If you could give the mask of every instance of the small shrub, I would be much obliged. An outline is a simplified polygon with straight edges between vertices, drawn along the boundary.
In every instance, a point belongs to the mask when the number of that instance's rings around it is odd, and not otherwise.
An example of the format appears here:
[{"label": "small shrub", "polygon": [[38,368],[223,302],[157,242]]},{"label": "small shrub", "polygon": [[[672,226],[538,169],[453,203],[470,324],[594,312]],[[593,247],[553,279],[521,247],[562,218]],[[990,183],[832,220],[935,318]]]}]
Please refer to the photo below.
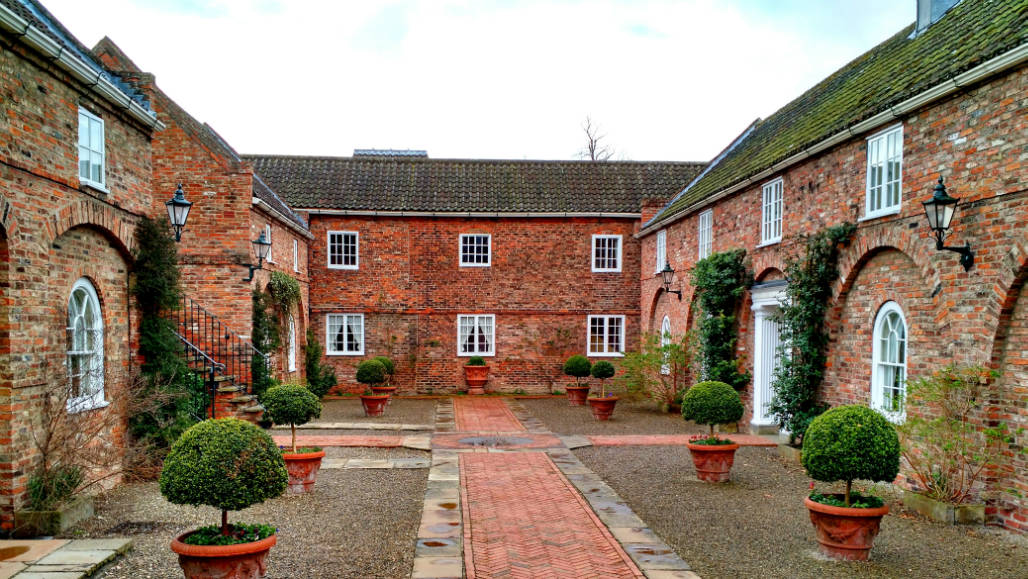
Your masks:
[{"label": "small shrub", "polygon": [[231,530],[226,517],[229,510],[239,510],[281,495],[287,487],[288,476],[281,453],[269,435],[250,423],[234,418],[203,421],[186,430],[173,445],[166,459],[160,478],[160,488],[162,495],[174,504],[199,506],[206,505],[222,510],[221,533],[228,536]]},{"label": "small shrub", "polygon": [[576,386],[581,386],[581,378],[590,376],[592,364],[586,357],[581,355],[573,355],[567,359],[563,367],[563,371],[565,375],[571,376],[576,378]]},{"label": "small shrub", "polygon": [[682,394],[687,388],[687,382],[693,374],[693,364],[696,348],[695,333],[688,333],[679,337],[672,337],[665,345],[660,332],[650,332],[643,336],[641,347],[638,351],[627,351],[619,361],[621,374],[614,380],[630,398],[637,395],[649,397],[662,409],[667,410],[673,404],[680,404]]},{"label": "small shrub", "polygon": [[600,380],[601,386],[601,397],[606,397],[605,387],[606,379],[615,376],[616,370],[611,362],[602,360],[594,364],[591,369],[591,376]]},{"label": "small shrub", "polygon": [[803,437],[802,464],[811,478],[824,482],[846,481],[845,505],[850,507],[852,481],[857,479],[886,482],[892,482],[898,474],[900,459],[900,447],[895,427],[882,415],[869,407],[851,405],[834,408],[813,419]]},{"label": "small shrub", "polygon": [[466,364],[468,366],[485,366],[486,363],[483,357],[479,356],[471,356],[468,360]]},{"label": "small shrub", "polygon": [[84,481],[84,473],[80,467],[72,465],[54,467],[49,470],[36,473],[28,480],[29,505],[31,510],[38,511],[47,511],[59,506],[69,500],[78,488]]},{"label": "small shrub", "polygon": [[296,438],[296,426],[305,424],[312,419],[320,416],[322,406],[319,398],[302,385],[298,384],[284,384],[270,388],[266,393],[262,403],[265,408],[265,414],[273,423],[281,425],[290,424],[292,436],[291,448],[293,453],[297,453]]},{"label": "small shrub", "polygon": [[378,360],[373,359],[362,361],[358,366],[356,372],[356,380],[360,383],[370,386],[384,382],[386,374],[385,366]]},{"label": "small shrub", "polygon": [[691,420],[698,424],[708,424],[710,429],[710,437],[714,437],[714,425],[735,423],[743,417],[744,408],[738,393],[733,387],[723,382],[711,381],[705,381],[695,385],[684,394],[682,400],[682,415],[685,420]]},{"label": "small shrub", "polygon": [[306,334],[305,357],[305,366],[308,385],[309,390],[320,398],[326,395],[337,383],[335,372],[330,366],[323,366],[321,362],[323,354],[323,348],[317,340],[313,331],[308,329]]},{"label": "small shrub", "polygon": [[380,361],[384,368],[387,377],[391,377],[395,372],[395,364],[389,357],[383,356],[378,356],[372,359]]}]

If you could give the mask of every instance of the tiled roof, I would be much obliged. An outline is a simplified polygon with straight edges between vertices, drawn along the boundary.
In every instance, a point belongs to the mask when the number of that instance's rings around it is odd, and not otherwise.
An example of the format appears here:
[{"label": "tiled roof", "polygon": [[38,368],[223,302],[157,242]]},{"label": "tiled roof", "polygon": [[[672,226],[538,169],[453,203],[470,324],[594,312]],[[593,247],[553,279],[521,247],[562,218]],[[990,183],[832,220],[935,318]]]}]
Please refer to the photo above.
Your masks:
[{"label": "tiled roof", "polygon": [[524,161],[520,160],[453,160],[406,157],[324,157],[254,155],[243,157],[252,161],[258,172],[295,208],[433,212],[574,213],[639,213],[641,200],[648,198],[669,198],[704,169],[704,163],[660,162]]},{"label": "tiled roof", "polygon": [[95,71],[97,75],[104,77],[118,88],[122,92],[146,110],[150,110],[149,104],[142,93],[128,83],[124,82],[117,76],[107,71],[88,49],[72,34],[44,7],[34,0],[0,0],[0,4],[7,8],[47,37],[55,42],[66,51]]},{"label": "tiled roof", "polygon": [[288,219],[293,223],[304,229],[308,229],[306,222],[293,211],[266,183],[259,175],[255,174],[253,181],[253,195],[264,203],[273,208],[280,214]]},{"label": "tiled roof", "polygon": [[988,60],[1024,44],[1028,38],[1028,0],[963,0],[938,21],[916,37],[910,38],[913,24],[850,63],[757,125],[746,137],[729,151],[701,178],[680,193],[651,223],[671,217],[710,196],[745,180],[841,131],[884,111]]}]

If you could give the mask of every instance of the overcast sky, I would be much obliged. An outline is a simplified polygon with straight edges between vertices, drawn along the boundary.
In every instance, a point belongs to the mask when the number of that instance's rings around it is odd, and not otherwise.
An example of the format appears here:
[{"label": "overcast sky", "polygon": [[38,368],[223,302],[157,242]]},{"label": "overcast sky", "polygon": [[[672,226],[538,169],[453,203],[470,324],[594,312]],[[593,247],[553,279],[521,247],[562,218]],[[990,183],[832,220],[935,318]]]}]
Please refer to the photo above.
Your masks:
[{"label": "overcast sky", "polygon": [[594,0],[572,1],[471,0],[380,1],[309,0],[42,0],[45,6],[88,47],[107,34],[143,69],[156,75],[158,85],[196,118],[210,124],[240,152],[348,156],[356,148],[426,149],[432,158],[576,159],[585,144],[582,123],[589,115],[621,159],[708,161],[755,118],[767,116],[846,63],[914,20],[915,0]]}]

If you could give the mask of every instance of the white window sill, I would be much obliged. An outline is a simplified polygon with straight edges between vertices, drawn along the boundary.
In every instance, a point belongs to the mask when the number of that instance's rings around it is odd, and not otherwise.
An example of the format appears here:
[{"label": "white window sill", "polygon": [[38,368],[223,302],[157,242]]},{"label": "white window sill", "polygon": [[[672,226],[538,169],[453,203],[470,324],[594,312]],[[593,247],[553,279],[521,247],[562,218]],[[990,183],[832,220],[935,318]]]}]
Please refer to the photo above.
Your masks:
[{"label": "white window sill", "polygon": [[80,187],[84,187],[106,195],[108,195],[112,192],[104,185],[91,180],[82,178],[80,176]]},{"label": "white window sill", "polygon": [[357,266],[330,265],[327,265],[327,269],[342,270],[350,270],[355,271],[360,268]]},{"label": "white window sill", "polygon": [[361,351],[359,352],[326,352],[326,356],[363,356],[365,352]]},{"label": "white window sill", "polygon": [[781,237],[771,240],[765,241],[754,247],[754,249],[758,249],[771,246],[777,245],[781,243],[782,239]]},{"label": "white window sill", "polygon": [[495,352],[483,353],[467,353],[463,352],[456,355],[459,357],[464,358],[468,358],[477,356],[484,357],[495,357]]},{"label": "white window sill", "polygon": [[461,263],[459,267],[466,268],[485,268],[492,267],[490,263],[479,264]]},{"label": "white window sill", "polygon": [[623,357],[625,353],[621,352],[601,353],[596,353],[590,352],[586,355],[589,357]]},{"label": "white window sill", "polygon": [[66,404],[67,412],[70,414],[75,414],[98,409],[104,408],[110,405],[110,402],[106,400],[97,400],[92,397],[70,398]]},{"label": "white window sill", "polygon": [[896,215],[901,212],[901,206],[897,206],[892,208],[865,215],[865,216],[858,218],[857,222],[863,222],[872,220],[887,216]]},{"label": "white window sill", "polygon": [[621,269],[592,269],[593,274],[594,273],[621,273]]}]

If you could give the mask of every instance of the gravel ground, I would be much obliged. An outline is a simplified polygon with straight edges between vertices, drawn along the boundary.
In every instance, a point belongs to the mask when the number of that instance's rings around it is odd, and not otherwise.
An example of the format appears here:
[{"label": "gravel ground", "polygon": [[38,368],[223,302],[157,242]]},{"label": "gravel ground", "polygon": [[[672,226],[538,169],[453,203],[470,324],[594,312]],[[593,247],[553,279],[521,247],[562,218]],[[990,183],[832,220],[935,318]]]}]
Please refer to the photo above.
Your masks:
[{"label": "gravel ground", "polygon": [[606,434],[676,434],[702,432],[693,423],[684,421],[679,414],[660,412],[654,403],[649,401],[630,402],[622,399],[617,404],[610,420],[604,422],[595,420],[589,407],[577,407],[569,406],[566,399],[552,398],[548,399],[524,399],[519,401],[531,414],[540,420],[555,434],[579,434],[583,435]]},{"label": "gravel ground", "polygon": [[[284,496],[230,515],[231,521],[264,522],[278,527],[278,543],[268,557],[268,578],[386,578],[409,577],[413,564],[414,547],[429,469],[353,470],[330,469],[320,471],[314,493],[303,496]],[[133,551],[105,570],[100,576],[106,578],[182,578],[182,573],[168,545],[173,536],[199,525],[217,524],[220,513],[211,507],[172,506],[159,494],[157,482],[123,485],[98,500],[98,517],[71,531],[68,537],[81,538],[130,536],[135,542]],[[428,455],[404,449],[332,449],[335,457],[397,458]]]},{"label": "gravel ground", "polygon": [[365,417],[359,397],[354,397],[350,399],[336,399],[323,401],[323,409],[320,418],[315,422],[357,422],[376,423],[433,424],[437,400],[431,399],[413,399],[393,398],[381,416],[375,417]]},{"label": "gravel ground", "polygon": [[834,562],[819,556],[813,528],[801,499],[808,493],[810,480],[800,466],[776,457],[774,449],[743,447],[737,453],[730,484],[711,484],[698,481],[686,447],[653,447],[585,448],[574,451],[584,464],[601,476],[664,541],[705,579],[724,577],[923,577],[1028,578],[1028,540],[997,529],[980,527],[971,529],[936,524],[903,511],[889,487],[882,488],[893,511],[884,519],[869,562]]}]

